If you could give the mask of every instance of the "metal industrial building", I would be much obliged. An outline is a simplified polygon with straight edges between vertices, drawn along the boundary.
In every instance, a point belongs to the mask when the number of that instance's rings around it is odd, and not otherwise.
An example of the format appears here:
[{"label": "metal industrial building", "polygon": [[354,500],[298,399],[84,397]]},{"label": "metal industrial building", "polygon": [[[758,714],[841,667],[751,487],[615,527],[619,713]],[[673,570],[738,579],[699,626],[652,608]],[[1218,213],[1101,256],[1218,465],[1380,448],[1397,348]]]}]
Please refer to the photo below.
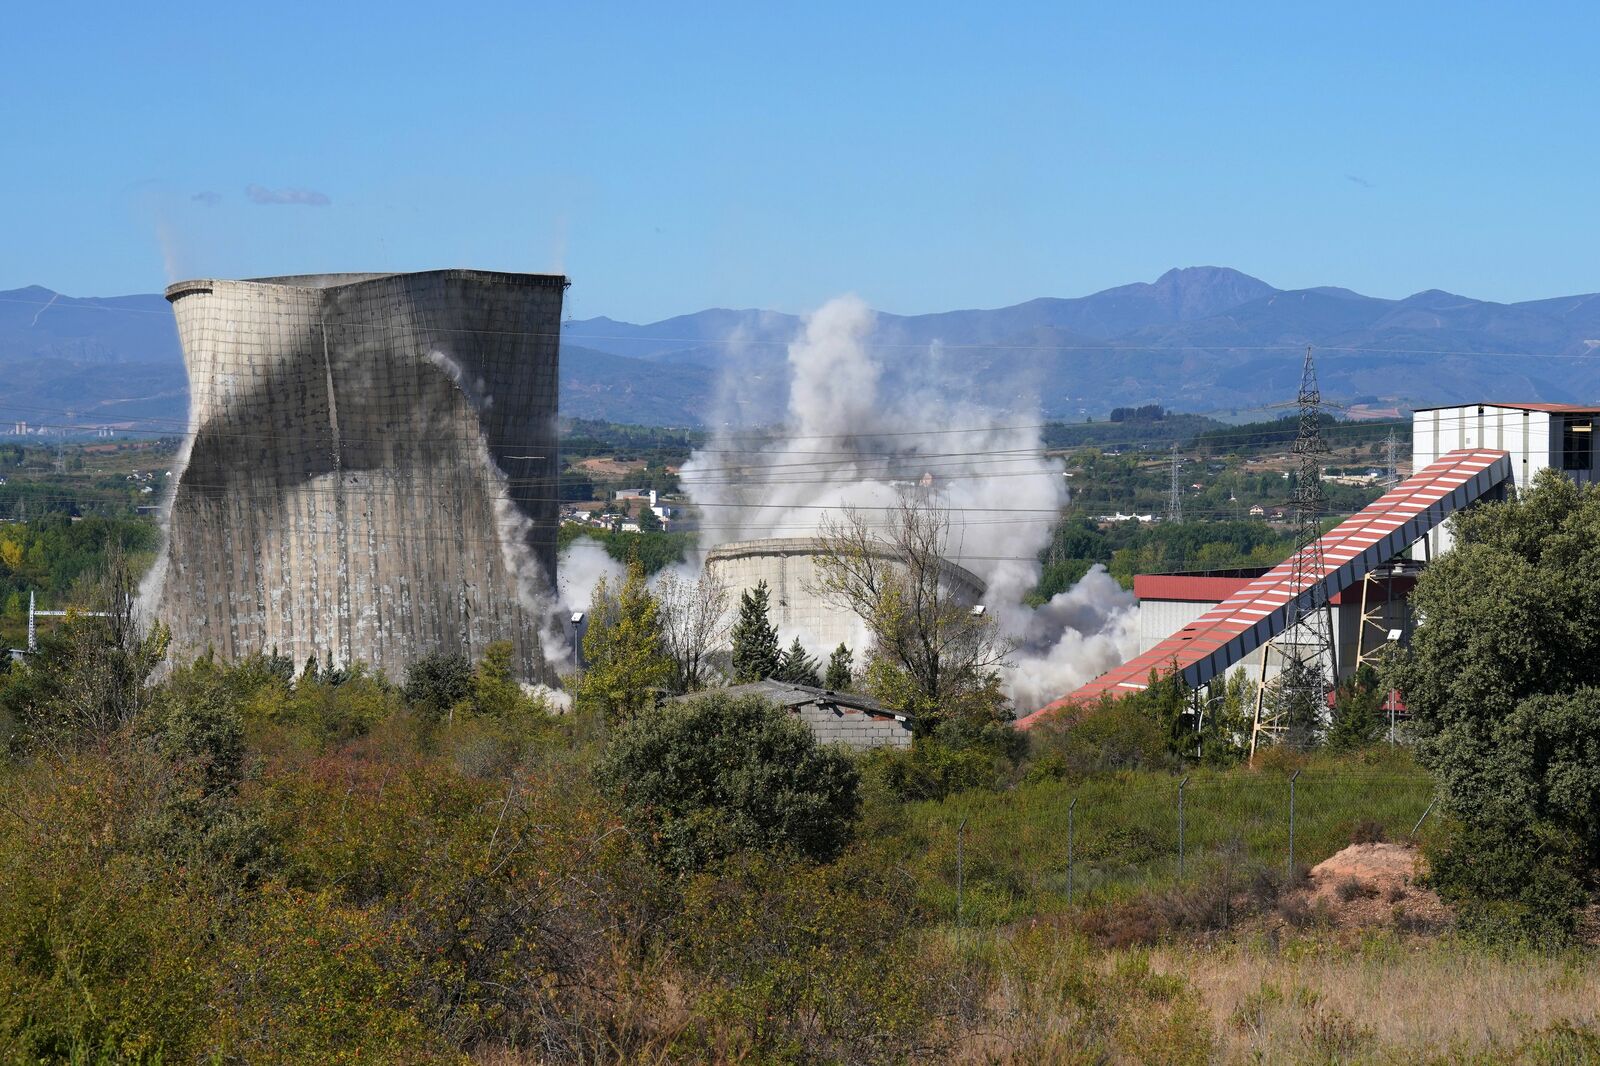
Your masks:
[{"label": "metal industrial building", "polygon": [[1413,475],[1319,539],[1322,573],[1296,585],[1294,558],[1261,573],[1239,571],[1204,575],[1153,575],[1136,579],[1135,591],[1141,602],[1141,654],[1020,721],[1025,729],[1064,707],[1109,694],[1144,689],[1152,672],[1180,671],[1186,684],[1196,689],[1241,664],[1258,669],[1268,641],[1296,639],[1284,630],[1306,602],[1327,602],[1334,614],[1334,662],[1324,664],[1330,676],[1345,677],[1377,650],[1373,643],[1404,637],[1410,622],[1403,601],[1423,563],[1451,546],[1444,520],[1462,509],[1529,483],[1541,469],[1553,468],[1583,484],[1593,480],[1597,461],[1594,428],[1600,407],[1550,404],[1478,404],[1416,411],[1413,417]]},{"label": "metal industrial building", "polygon": [[[1600,406],[1534,404],[1479,404],[1421,409],[1413,414],[1413,466],[1418,470],[1450,451],[1466,449],[1487,449],[1505,452],[1510,460],[1513,481],[1519,486],[1528,485],[1541,469],[1554,468],[1580,484],[1594,481],[1597,462],[1595,424],[1600,415]],[[1449,549],[1449,530],[1441,526],[1430,531],[1427,547],[1434,556]]]},{"label": "metal industrial building", "polygon": [[440,270],[405,274],[349,274],[178,282],[165,291],[176,313],[191,392],[191,427],[170,509],[168,537],[150,596],[156,615],[171,627],[178,656],[213,650],[228,659],[273,650],[290,656],[372,664],[397,677],[414,658],[438,650],[478,655],[490,641],[511,640],[524,677],[543,677],[540,604],[555,567],[558,338],[565,279],[559,276]]},{"label": "metal industrial building", "polygon": [[[1328,676],[1348,677],[1363,662],[1373,658],[1390,639],[1408,635],[1412,621],[1406,601],[1422,568],[1420,562],[1400,557],[1366,572],[1360,581],[1331,595],[1333,661],[1322,662]],[[1270,567],[1258,567],[1193,573],[1137,575],[1134,579],[1134,593],[1139,605],[1140,655],[1162,647],[1171,637],[1272,572]],[[1263,650],[1259,647],[1234,664],[1256,676],[1263,668]],[[1288,643],[1310,643],[1290,632]],[[1268,673],[1276,673],[1277,664],[1267,664]]]},{"label": "metal industrial building", "polygon": [[[740,595],[766,580],[770,597],[769,616],[786,641],[796,635],[813,652],[824,653],[842,643],[859,652],[863,650],[864,622],[851,610],[835,602],[821,591],[816,557],[825,547],[819,538],[799,537],[730,542],[710,550],[705,561],[706,572],[726,586],[735,603]],[[940,569],[945,589],[962,604],[977,605],[983,598],[986,583],[965,568],[945,560]],[[884,559],[894,559],[885,545]]]}]

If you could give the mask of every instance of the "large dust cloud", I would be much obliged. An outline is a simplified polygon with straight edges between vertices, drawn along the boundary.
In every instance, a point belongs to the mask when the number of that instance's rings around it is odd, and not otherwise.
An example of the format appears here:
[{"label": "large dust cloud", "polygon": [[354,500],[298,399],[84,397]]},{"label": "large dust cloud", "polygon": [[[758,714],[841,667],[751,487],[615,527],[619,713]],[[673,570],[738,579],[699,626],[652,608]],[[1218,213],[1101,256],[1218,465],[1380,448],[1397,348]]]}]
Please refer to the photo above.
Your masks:
[{"label": "large dust cloud", "polygon": [[701,551],[730,541],[812,535],[829,515],[839,520],[848,507],[867,517],[886,515],[906,487],[930,486],[950,518],[948,556],[987,582],[986,605],[1017,647],[1004,679],[1018,710],[1029,711],[1067,692],[1137,652],[1135,600],[1098,566],[1073,588],[1035,609],[1024,602],[1041,575],[1040,556],[1068,492],[1061,462],[1045,458],[1037,403],[1021,399],[1007,410],[962,399],[972,391],[959,373],[960,353],[928,348],[892,353],[918,368],[913,374],[898,366],[891,387],[873,345],[874,313],[856,296],[833,299],[807,317],[803,331],[788,347],[788,419],[780,429],[754,432],[730,418],[682,469],[682,484],[702,515]]}]

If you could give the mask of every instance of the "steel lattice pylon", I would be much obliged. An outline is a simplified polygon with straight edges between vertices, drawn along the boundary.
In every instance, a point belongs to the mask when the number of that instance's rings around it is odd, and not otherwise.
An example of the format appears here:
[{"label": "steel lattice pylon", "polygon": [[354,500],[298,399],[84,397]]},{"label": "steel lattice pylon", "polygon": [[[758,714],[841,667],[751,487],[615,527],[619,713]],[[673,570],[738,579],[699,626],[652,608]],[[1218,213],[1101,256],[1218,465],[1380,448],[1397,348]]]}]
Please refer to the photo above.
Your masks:
[{"label": "steel lattice pylon", "polygon": [[1170,464],[1170,474],[1169,493],[1167,509],[1167,520],[1174,523],[1181,522],[1183,518],[1182,505],[1182,490],[1180,481],[1181,471],[1181,458],[1178,447],[1178,443],[1174,440]]},{"label": "steel lattice pylon", "polygon": [[[1327,573],[1322,551],[1320,522],[1327,502],[1322,480],[1322,458],[1329,450],[1321,432],[1322,399],[1315,372],[1311,346],[1307,346],[1296,405],[1299,412],[1298,429],[1292,452],[1296,458],[1296,481],[1292,498],[1296,549],[1292,558],[1292,588],[1298,592],[1284,630],[1262,648],[1262,664],[1251,736],[1251,756],[1261,743],[1280,740],[1296,728],[1307,728],[1324,714],[1330,674],[1337,675],[1330,602],[1322,579]],[[1275,654],[1279,660],[1279,672],[1268,679],[1269,664]]]}]

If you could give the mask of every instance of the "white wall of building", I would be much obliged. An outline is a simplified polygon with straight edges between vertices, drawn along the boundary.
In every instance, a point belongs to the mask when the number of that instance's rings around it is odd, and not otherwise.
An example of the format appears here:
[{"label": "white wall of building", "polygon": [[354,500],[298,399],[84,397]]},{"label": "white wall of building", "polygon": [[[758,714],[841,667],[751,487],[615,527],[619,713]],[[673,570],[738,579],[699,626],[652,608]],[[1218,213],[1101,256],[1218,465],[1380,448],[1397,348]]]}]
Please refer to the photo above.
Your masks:
[{"label": "white wall of building", "polygon": [[[1594,416],[1581,410],[1570,414],[1491,404],[1475,404],[1418,411],[1413,414],[1413,470],[1420,470],[1448,452],[1466,449],[1491,449],[1510,453],[1513,479],[1518,488],[1529,486],[1539,471],[1548,467],[1563,468],[1564,444],[1563,431],[1569,418],[1592,424]],[[1594,437],[1600,435],[1591,431],[1589,469],[1565,469],[1562,473],[1580,483],[1595,481],[1596,458]],[[1448,550],[1452,542],[1448,530],[1442,526],[1432,531],[1427,538],[1430,558]]]}]

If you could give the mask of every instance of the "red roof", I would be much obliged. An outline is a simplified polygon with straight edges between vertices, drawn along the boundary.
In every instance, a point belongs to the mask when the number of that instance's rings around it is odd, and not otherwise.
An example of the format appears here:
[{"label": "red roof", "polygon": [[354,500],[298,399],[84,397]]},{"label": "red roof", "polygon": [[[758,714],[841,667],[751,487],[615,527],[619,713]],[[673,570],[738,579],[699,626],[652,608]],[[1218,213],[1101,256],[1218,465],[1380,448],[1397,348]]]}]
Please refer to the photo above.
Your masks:
[{"label": "red roof", "polygon": [[1452,515],[1509,480],[1512,469],[1507,452],[1462,450],[1447,453],[1320,538],[1322,577],[1296,586],[1294,557],[1246,584],[1209,611],[1154,647],[1016,723],[1025,729],[1066,705],[1144,689],[1152,672],[1165,673],[1177,668],[1188,686],[1198,688],[1286,629],[1290,615],[1321,597],[1330,598],[1394,556]]},{"label": "red roof", "polygon": [[1187,602],[1219,602],[1239,591],[1253,579],[1246,577],[1222,577],[1206,575],[1152,574],[1135,576],[1133,592],[1140,602],[1155,600]]}]

